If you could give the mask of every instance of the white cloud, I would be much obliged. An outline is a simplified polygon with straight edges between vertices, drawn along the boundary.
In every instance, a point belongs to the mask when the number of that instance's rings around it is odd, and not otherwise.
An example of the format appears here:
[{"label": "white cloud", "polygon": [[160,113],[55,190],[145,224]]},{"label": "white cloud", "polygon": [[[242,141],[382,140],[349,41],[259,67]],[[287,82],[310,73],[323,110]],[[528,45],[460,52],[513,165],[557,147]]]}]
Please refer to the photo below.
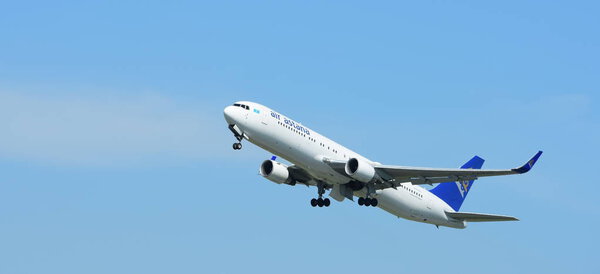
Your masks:
[{"label": "white cloud", "polygon": [[60,94],[51,95],[36,93],[6,91],[0,90],[0,158],[14,160],[40,162],[45,164],[74,165],[123,165],[162,161],[173,159],[186,161],[207,158],[226,148],[215,148],[214,143],[225,135],[222,113],[213,111],[203,111],[201,106],[191,107],[156,95],[130,96],[109,96],[94,91],[94,96],[79,96]]}]

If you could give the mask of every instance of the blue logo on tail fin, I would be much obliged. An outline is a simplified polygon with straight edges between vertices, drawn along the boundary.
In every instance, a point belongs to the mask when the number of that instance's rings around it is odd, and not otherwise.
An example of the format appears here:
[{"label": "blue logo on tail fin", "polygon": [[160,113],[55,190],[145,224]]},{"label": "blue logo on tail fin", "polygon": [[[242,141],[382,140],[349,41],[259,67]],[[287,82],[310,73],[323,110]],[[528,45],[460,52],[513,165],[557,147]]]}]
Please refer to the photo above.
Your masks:
[{"label": "blue logo on tail fin", "polygon": [[526,173],[532,169],[532,168],[540,157],[543,152],[542,151],[538,151],[527,163],[522,166],[518,168],[512,169],[514,171],[518,173]]},{"label": "blue logo on tail fin", "polygon": [[469,189],[470,183],[470,181],[464,181],[458,182],[459,181],[455,182],[459,190],[462,197],[464,198]]},{"label": "blue logo on tail fin", "polygon": [[[429,191],[444,201],[451,207],[456,211],[458,211],[472,186],[474,181],[472,179],[471,181],[449,182],[441,183],[434,188]],[[484,159],[476,156],[460,167],[463,169],[480,169],[484,163]]]}]

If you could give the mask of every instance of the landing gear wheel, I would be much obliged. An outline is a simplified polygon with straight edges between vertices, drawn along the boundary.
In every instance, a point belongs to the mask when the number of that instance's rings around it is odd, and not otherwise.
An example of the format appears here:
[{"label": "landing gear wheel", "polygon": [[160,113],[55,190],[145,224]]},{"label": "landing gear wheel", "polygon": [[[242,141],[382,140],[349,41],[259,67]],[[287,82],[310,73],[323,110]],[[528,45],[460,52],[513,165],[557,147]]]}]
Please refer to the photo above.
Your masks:
[{"label": "landing gear wheel", "polygon": [[371,206],[376,207],[378,204],[378,200],[376,198],[372,198],[371,201]]},{"label": "landing gear wheel", "polygon": [[323,207],[324,206],[324,202],[322,198],[318,198],[317,200],[317,204],[319,207]]},{"label": "landing gear wheel", "polygon": [[234,143],[233,145],[233,149],[236,150],[240,150],[242,148],[242,144],[240,143]]},{"label": "landing gear wheel", "polygon": [[364,204],[365,200],[363,197],[359,197],[358,201],[358,205],[361,206],[365,205]]},{"label": "landing gear wheel", "polygon": [[311,203],[310,201],[312,207],[316,207],[318,204],[318,203],[317,199],[313,199],[315,198],[311,199]]},{"label": "landing gear wheel", "polygon": [[324,205],[325,207],[329,207],[331,203],[329,198],[325,198],[324,201]]},{"label": "landing gear wheel", "polygon": [[366,206],[370,206],[371,204],[371,199],[369,198],[365,198],[364,205]]}]

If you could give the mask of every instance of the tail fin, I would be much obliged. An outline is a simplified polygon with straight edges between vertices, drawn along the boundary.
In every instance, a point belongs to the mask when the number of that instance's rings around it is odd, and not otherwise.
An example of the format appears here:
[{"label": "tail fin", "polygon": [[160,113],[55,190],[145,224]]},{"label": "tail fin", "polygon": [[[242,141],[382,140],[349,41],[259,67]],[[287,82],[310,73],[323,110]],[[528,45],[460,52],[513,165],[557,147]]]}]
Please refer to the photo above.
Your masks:
[{"label": "tail fin", "polygon": [[[453,182],[447,182],[439,184],[434,188],[429,191],[445,202],[456,211],[460,211],[459,210],[462,204],[472,186],[474,181],[472,179],[471,181]],[[475,156],[461,167],[463,169],[481,169],[481,168],[485,160],[477,156]]]}]

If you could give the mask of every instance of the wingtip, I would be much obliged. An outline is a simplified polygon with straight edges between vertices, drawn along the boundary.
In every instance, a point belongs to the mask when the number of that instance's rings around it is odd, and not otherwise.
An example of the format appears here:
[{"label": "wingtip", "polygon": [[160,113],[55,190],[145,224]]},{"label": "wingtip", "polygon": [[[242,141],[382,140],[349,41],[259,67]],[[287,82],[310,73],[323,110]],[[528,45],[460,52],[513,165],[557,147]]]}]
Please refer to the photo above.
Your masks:
[{"label": "wingtip", "polygon": [[512,170],[520,174],[525,173],[531,170],[537,161],[540,157],[542,155],[543,151],[540,150],[526,163],[522,166]]}]

